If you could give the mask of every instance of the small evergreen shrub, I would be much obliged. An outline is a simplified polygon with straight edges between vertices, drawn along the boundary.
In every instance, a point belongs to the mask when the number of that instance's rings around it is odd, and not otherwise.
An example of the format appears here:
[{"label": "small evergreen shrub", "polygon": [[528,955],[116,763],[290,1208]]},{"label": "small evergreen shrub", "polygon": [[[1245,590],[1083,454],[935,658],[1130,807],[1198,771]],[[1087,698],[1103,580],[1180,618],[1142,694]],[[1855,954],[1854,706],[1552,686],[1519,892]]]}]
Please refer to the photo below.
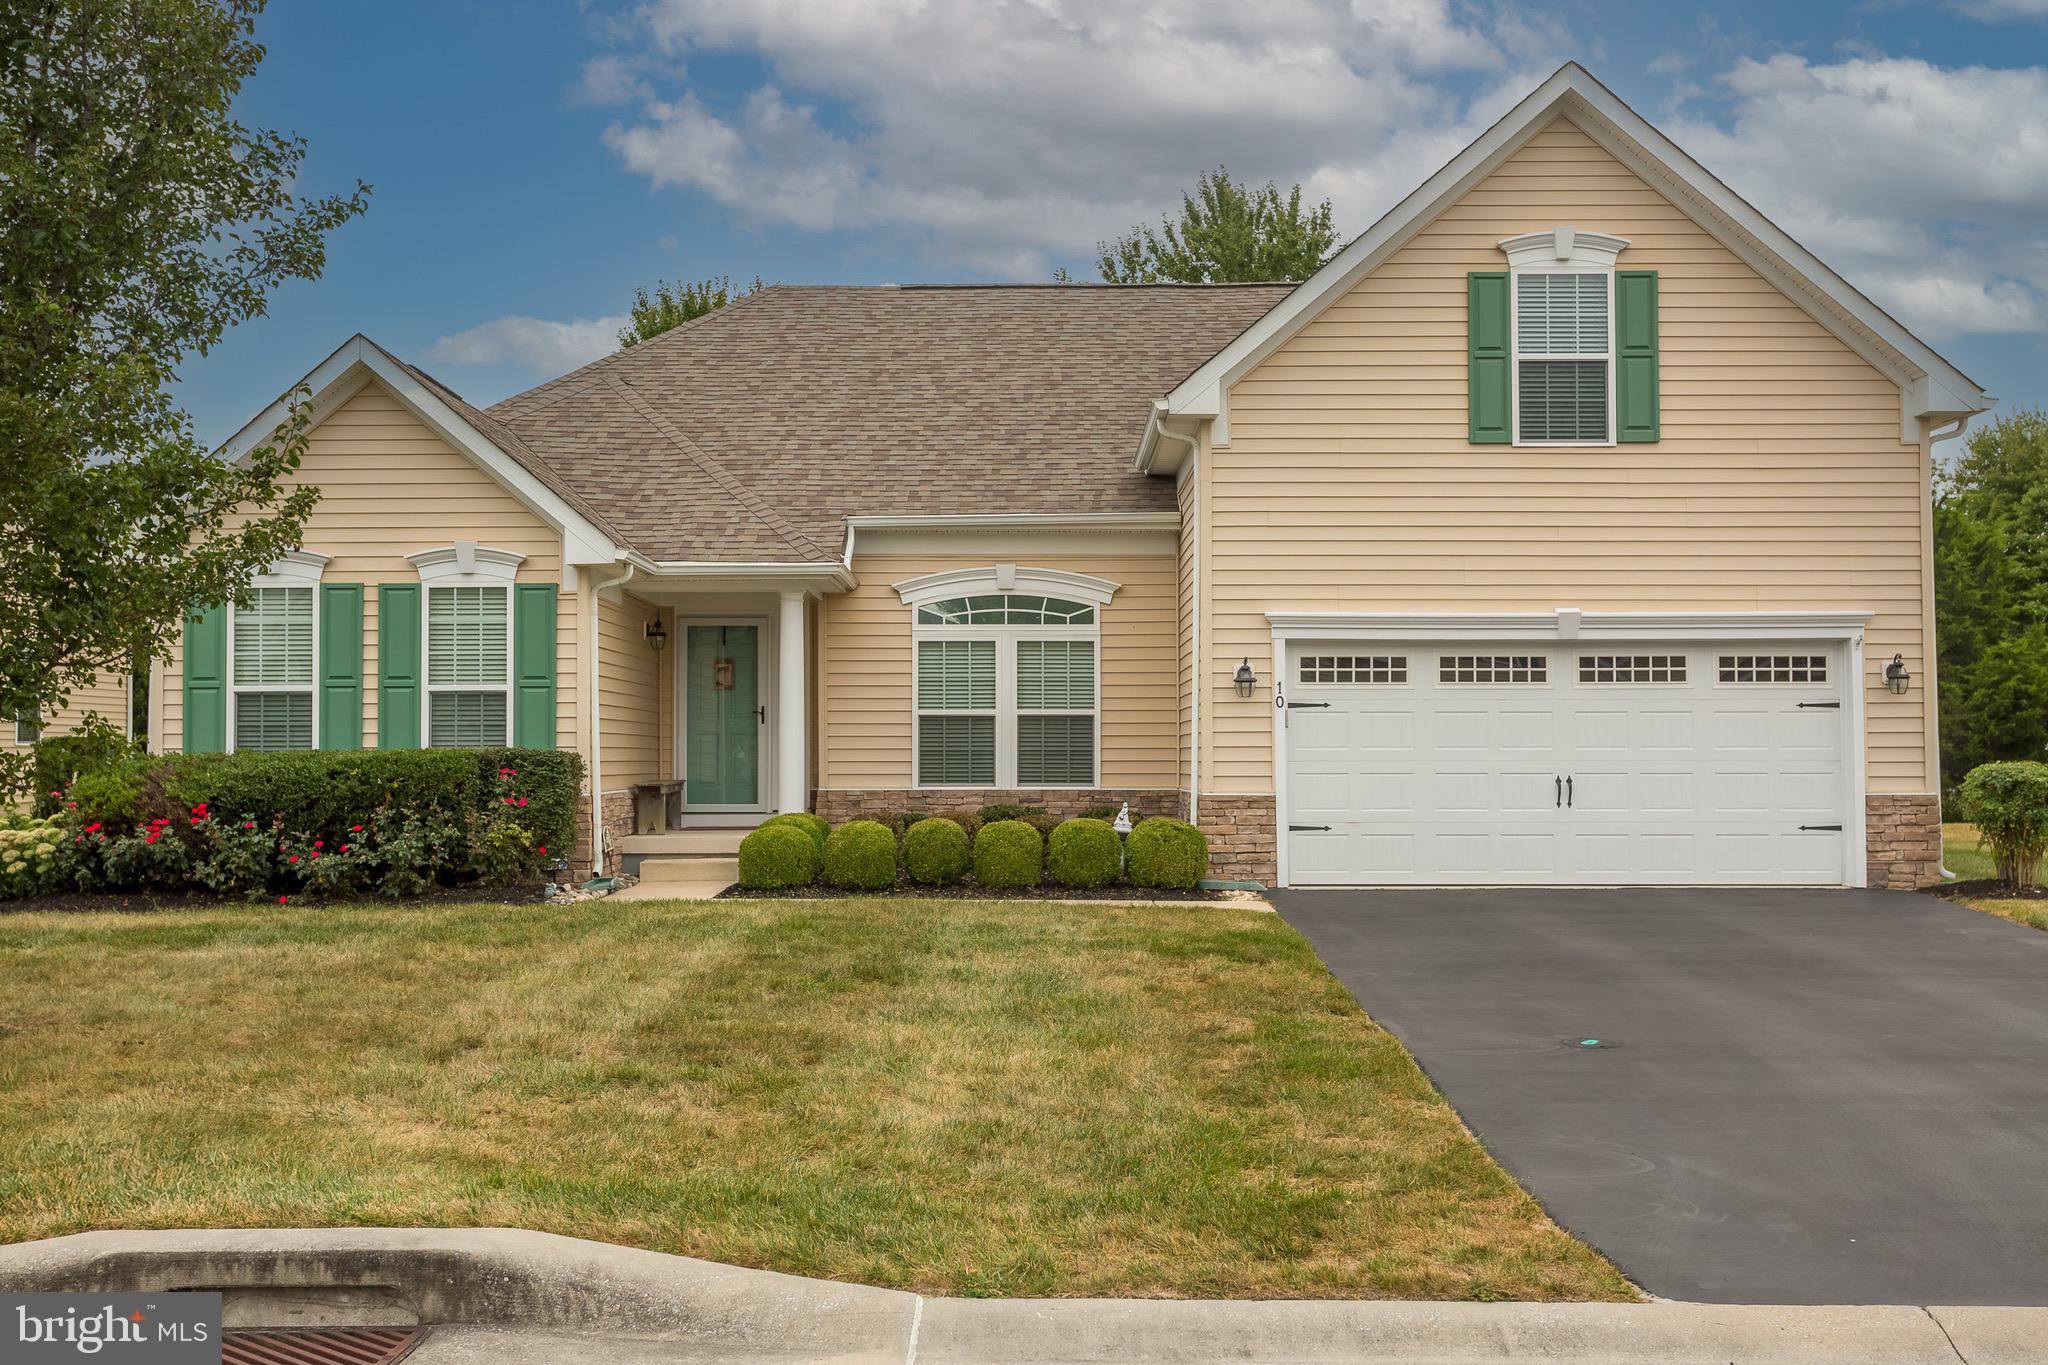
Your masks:
[{"label": "small evergreen shrub", "polygon": [[34,814],[47,817],[64,809],[65,791],[78,779],[110,770],[139,755],[143,749],[111,724],[101,719],[70,734],[43,738],[33,745]]},{"label": "small evergreen shrub", "polygon": [[1059,823],[1049,840],[1048,867],[1052,881],[1061,885],[1080,888],[1102,887],[1116,881],[1121,873],[1122,842],[1109,823],[1101,819],[1075,818]]},{"label": "small evergreen shrub", "polygon": [[895,837],[888,827],[874,820],[854,820],[832,831],[826,846],[823,869],[825,883],[838,889],[874,891],[892,887],[897,884],[897,846]]},{"label": "small evergreen shrub", "polygon": [[1050,841],[1053,834],[1064,821],[1061,817],[1043,813],[1036,813],[1019,818],[1034,828],[1039,834],[1043,845],[1049,850]]},{"label": "small evergreen shrub", "polygon": [[[1119,804],[1107,804],[1090,807],[1079,812],[1075,818],[1101,820],[1107,822],[1113,821],[1121,809]],[[1134,819],[1143,818],[1134,811]]]},{"label": "small evergreen shrub", "polygon": [[1129,837],[1127,853],[1131,881],[1140,886],[1163,889],[1192,889],[1207,874],[1209,857],[1206,837],[1193,825],[1174,819],[1155,817],[1140,822]]},{"label": "small evergreen shrub", "polygon": [[946,819],[960,825],[970,841],[976,838],[984,822],[977,813],[970,811],[961,811],[957,812],[942,812],[933,817]]},{"label": "small evergreen shrub", "polygon": [[814,841],[821,864],[831,831],[831,825],[822,818],[809,812],[792,812],[774,816],[763,822],[760,828],[787,826],[798,828]]},{"label": "small evergreen shrub", "polygon": [[963,828],[953,820],[942,818],[925,818],[910,826],[903,840],[903,856],[911,880],[923,885],[940,886],[957,883],[971,866],[971,844]]},{"label": "small evergreen shrub", "polygon": [[1988,762],[1969,771],[1960,789],[1968,816],[1978,827],[1981,845],[1993,853],[1998,878],[2022,890],[2039,884],[2042,855],[2048,851],[2048,765],[2035,761]]},{"label": "small evergreen shrub", "polygon": [[975,838],[973,848],[973,869],[977,883],[991,889],[1031,887],[1039,883],[1043,857],[1042,839],[1034,826],[1019,820],[999,820],[982,826]]},{"label": "small evergreen shrub", "polygon": [[751,890],[776,890],[809,885],[817,879],[821,860],[820,849],[806,828],[796,823],[770,821],[748,834],[741,842],[738,857],[739,885]]},{"label": "small evergreen shrub", "polygon": [[1044,805],[998,804],[983,805],[978,812],[978,817],[983,824],[1009,820],[1025,820],[1032,816],[1045,816],[1048,812]]}]

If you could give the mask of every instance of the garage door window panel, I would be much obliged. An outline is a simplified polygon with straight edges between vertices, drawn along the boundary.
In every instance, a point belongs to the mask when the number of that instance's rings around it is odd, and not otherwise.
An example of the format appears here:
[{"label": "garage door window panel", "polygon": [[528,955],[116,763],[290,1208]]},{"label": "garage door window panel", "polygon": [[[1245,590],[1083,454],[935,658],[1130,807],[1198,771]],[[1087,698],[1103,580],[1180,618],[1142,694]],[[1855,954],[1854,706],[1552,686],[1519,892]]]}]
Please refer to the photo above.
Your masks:
[{"label": "garage door window panel", "polygon": [[1823,654],[1723,654],[1717,660],[1718,681],[1723,684],[1746,685],[1774,684],[1795,685],[1825,684],[1829,681],[1828,658]]},{"label": "garage door window panel", "polygon": [[1439,658],[1439,683],[1449,685],[1548,684],[1548,657],[1544,655],[1444,655]]},{"label": "garage door window panel", "polygon": [[1299,660],[1299,683],[1307,685],[1323,684],[1346,685],[1382,685],[1399,686],[1408,684],[1408,658],[1404,655],[1307,655]]},{"label": "garage door window panel", "polygon": [[1684,655],[1650,654],[1603,655],[1579,655],[1578,662],[1578,681],[1583,684],[1603,685],[1618,684],[1682,684],[1688,681],[1687,660]]}]

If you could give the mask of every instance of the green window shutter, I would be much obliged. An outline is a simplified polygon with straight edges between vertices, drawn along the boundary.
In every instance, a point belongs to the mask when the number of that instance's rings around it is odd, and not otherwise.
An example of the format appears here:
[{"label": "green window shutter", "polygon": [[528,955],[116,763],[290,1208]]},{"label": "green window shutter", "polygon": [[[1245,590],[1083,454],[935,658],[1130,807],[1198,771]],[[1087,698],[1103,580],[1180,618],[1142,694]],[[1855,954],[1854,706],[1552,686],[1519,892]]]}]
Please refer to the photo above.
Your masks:
[{"label": "green window shutter", "polygon": [[379,661],[378,748],[416,748],[420,746],[421,630],[421,587],[416,584],[380,584],[377,602]]},{"label": "green window shutter", "polygon": [[1509,327],[1510,321],[1508,272],[1473,272],[1468,275],[1468,437],[1472,443],[1509,443],[1510,437]]},{"label": "green window shutter", "polygon": [[514,689],[513,743],[529,747],[553,747],[556,742],[556,666],[557,590],[554,584],[532,583],[514,586]]},{"label": "green window shutter", "polygon": [[183,745],[185,752],[220,752],[226,749],[227,608],[213,605],[187,618],[183,651]]},{"label": "green window shutter", "polygon": [[1658,280],[1656,271],[1621,271],[1616,273],[1616,421],[1618,442],[1657,442],[1660,437],[1660,397],[1658,320]]},{"label": "green window shutter", "polygon": [[354,749],[362,747],[363,711],[363,585],[358,583],[321,584],[318,673],[320,706],[318,736],[322,749]]}]

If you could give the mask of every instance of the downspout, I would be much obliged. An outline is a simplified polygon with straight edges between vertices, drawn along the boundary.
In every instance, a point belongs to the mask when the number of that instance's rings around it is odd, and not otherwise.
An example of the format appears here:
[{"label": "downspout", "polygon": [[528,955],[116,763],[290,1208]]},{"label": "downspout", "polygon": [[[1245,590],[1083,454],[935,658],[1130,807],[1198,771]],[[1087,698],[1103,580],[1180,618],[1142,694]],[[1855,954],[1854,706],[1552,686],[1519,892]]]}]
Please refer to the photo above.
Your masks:
[{"label": "downspout", "polygon": [[[588,639],[588,764],[592,806],[592,827],[593,877],[603,876],[605,838],[602,820],[603,800],[601,746],[601,684],[599,673],[600,587],[593,573],[585,572],[590,584],[589,595],[590,601]],[[622,589],[635,576],[636,566],[627,560],[623,574],[614,584]]]},{"label": "downspout", "polygon": [[1198,824],[1201,677],[1203,670],[1200,581],[1202,549],[1200,531],[1201,496],[1199,478],[1199,442],[1195,439],[1172,430],[1159,420],[1155,428],[1159,436],[1184,443],[1189,448],[1185,475],[1194,481],[1189,516],[1183,520],[1181,534],[1193,536],[1190,566],[1191,581],[1189,587],[1191,652],[1190,671],[1190,726],[1188,764],[1188,823]]}]

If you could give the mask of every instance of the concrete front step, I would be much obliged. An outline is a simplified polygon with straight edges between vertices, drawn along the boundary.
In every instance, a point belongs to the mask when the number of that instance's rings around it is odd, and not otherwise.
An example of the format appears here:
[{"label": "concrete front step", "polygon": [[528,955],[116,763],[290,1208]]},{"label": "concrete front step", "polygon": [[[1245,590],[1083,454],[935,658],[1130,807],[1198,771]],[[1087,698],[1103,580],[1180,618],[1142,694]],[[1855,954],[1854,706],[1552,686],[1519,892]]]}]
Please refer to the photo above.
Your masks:
[{"label": "concrete front step", "polygon": [[642,858],[637,874],[643,884],[661,884],[684,883],[699,885],[715,882],[722,888],[737,881],[738,865],[736,857],[688,856],[650,856]]},{"label": "concrete front step", "polygon": [[654,834],[639,834],[627,836],[618,841],[618,851],[625,855],[736,855],[741,841],[751,830],[746,828],[701,827]]}]

